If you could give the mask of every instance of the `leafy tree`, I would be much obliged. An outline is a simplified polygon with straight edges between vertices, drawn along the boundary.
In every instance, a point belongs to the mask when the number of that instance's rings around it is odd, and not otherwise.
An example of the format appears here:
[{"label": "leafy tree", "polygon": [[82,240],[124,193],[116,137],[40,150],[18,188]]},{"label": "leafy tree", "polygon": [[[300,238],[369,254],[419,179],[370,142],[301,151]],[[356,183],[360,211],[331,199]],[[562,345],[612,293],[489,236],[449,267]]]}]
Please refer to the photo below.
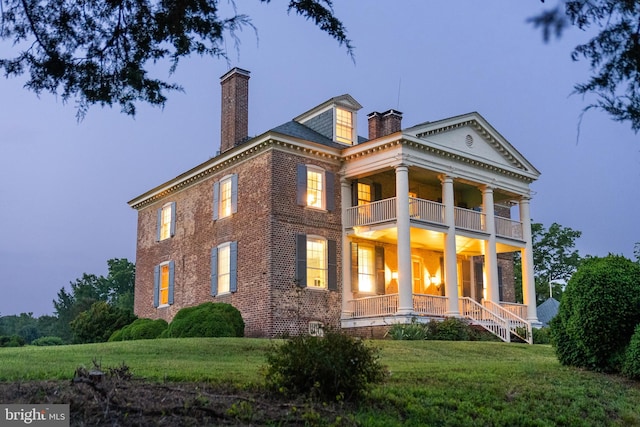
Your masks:
[{"label": "leafy tree", "polygon": [[582,30],[595,28],[599,30],[595,36],[585,43],[575,47],[571,55],[572,60],[576,61],[582,58],[589,62],[592,74],[588,81],[574,85],[574,93],[583,95],[592,94],[597,95],[597,101],[587,106],[584,111],[594,108],[605,111],[616,121],[629,122],[633,131],[637,133],[640,129],[640,5],[637,0],[559,0],[555,6],[530,19],[534,26],[542,29],[543,37],[546,42],[553,35],[559,38],[568,27],[575,26]]},{"label": "leafy tree", "polygon": [[129,324],[137,318],[131,311],[113,306],[104,301],[98,301],[91,306],[88,310],[81,313],[70,323],[70,328],[73,334],[73,341],[77,343],[107,342],[113,332]]},{"label": "leafy tree", "polygon": [[[532,223],[531,228],[532,229],[534,272],[537,304],[544,302],[550,295],[550,285],[554,298],[560,300],[564,289],[563,283],[568,282],[572,275],[576,271],[582,260],[578,252],[575,248],[575,243],[582,233],[576,230],[554,223],[547,230],[542,223]],[[515,266],[516,278],[516,299],[522,302],[521,258],[516,254]]]},{"label": "leafy tree", "polygon": [[34,340],[43,335],[37,318],[33,318],[33,312],[23,313],[19,315],[12,315],[0,317],[0,331],[2,331],[1,335],[20,336],[25,342],[29,343]]},{"label": "leafy tree", "polygon": [[70,293],[63,287],[58,293],[58,299],[53,301],[57,321],[53,335],[59,336],[68,342],[72,340],[73,335],[69,324],[80,314],[88,310],[95,302],[102,301],[124,310],[133,311],[133,299],[135,276],[135,265],[124,258],[120,259],[116,258],[107,261],[108,267],[108,273],[107,277],[84,273],[82,277],[70,283]]},{"label": "leafy tree", "polygon": [[[37,0],[0,0],[2,8],[2,21],[0,25],[0,38],[21,48],[16,58],[0,59],[0,67],[7,76],[29,75],[25,86],[38,94],[45,92],[60,95],[64,102],[75,97],[78,103],[78,118],[82,117],[92,104],[107,105],[119,104],[124,114],[135,115],[135,102],[142,101],[156,106],[165,104],[167,91],[180,90],[179,85],[149,76],[149,67],[166,58],[171,64],[169,72],[173,72],[182,58],[194,54],[205,55],[224,59],[228,57],[224,42],[231,37],[238,48],[237,31],[253,26],[247,15],[237,13],[232,0],[234,12],[229,16],[221,16],[218,0],[171,0],[163,1],[141,0],[87,0],[81,1]],[[287,9],[312,21],[352,53],[352,46],[342,22],[335,17],[331,0],[290,0]],[[260,0],[262,4],[271,0]]]},{"label": "leafy tree", "polygon": [[636,259],[637,260],[635,261],[640,263],[640,242],[637,242],[634,247],[634,255]]}]

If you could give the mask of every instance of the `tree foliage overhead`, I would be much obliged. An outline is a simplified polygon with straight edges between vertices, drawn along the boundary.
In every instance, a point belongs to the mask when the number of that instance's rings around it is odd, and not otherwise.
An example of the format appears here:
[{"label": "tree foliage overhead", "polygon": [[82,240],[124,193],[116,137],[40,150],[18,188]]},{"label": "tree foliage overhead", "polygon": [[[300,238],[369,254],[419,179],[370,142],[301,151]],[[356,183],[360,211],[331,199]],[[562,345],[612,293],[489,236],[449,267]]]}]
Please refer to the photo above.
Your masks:
[{"label": "tree foliage overhead", "polygon": [[585,110],[596,108],[606,112],[616,121],[629,123],[636,134],[640,129],[640,3],[636,0],[559,0],[556,6],[530,19],[534,26],[542,29],[545,42],[553,35],[559,38],[568,27],[575,26],[582,30],[598,29],[596,35],[586,43],[576,46],[571,55],[573,60],[586,59],[590,65],[592,74],[588,81],[574,85],[574,91],[579,95],[593,94],[597,96],[596,102],[587,106]]},{"label": "tree foliage overhead", "polygon": [[[221,16],[218,0],[1,0],[0,39],[11,42],[21,50],[15,58],[0,59],[0,67],[7,76],[27,75],[26,87],[38,94],[45,92],[61,95],[64,101],[76,99],[79,117],[83,116],[91,105],[119,105],[126,114],[135,115],[137,101],[157,105],[165,105],[167,91],[180,90],[180,86],[151,76],[148,68],[159,61],[168,59],[171,64],[169,72],[174,72],[181,58],[195,54],[227,59],[224,41],[229,37],[238,42],[236,33],[244,27],[253,27],[249,16],[235,12],[228,16]],[[352,52],[352,47],[344,26],[334,15],[332,0],[289,0],[288,10],[308,19]],[[269,4],[271,0],[258,0]]]}]

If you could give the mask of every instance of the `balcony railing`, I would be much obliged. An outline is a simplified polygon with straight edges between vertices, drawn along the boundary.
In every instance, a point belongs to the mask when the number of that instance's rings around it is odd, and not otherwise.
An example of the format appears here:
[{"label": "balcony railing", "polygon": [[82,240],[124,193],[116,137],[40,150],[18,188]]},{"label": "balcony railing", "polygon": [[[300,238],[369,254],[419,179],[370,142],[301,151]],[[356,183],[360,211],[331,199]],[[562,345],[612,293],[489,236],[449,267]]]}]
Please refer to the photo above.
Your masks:
[{"label": "balcony railing", "polygon": [[527,319],[527,306],[522,304],[504,302],[500,302],[501,307],[506,310],[510,312],[523,319]]},{"label": "balcony railing", "polygon": [[348,301],[348,308],[352,318],[368,317],[377,316],[391,315],[396,313],[398,309],[398,294],[387,294],[378,296],[366,297]]},{"label": "balcony railing", "polygon": [[[393,197],[358,206],[351,207],[347,209],[345,226],[348,228],[372,225],[396,220],[397,213],[396,208],[396,198]],[[433,224],[444,225],[444,204],[429,200],[409,197],[409,215],[412,220]],[[486,215],[482,212],[463,208],[455,207],[454,214],[456,227],[473,231],[486,231]],[[521,240],[523,236],[522,225],[519,221],[495,216],[496,235]]]},{"label": "balcony railing", "polygon": [[495,219],[496,235],[504,237],[512,238],[517,239],[522,239],[523,237],[522,223],[511,219],[496,216]]},{"label": "balcony railing", "polygon": [[447,310],[447,297],[422,294],[413,294],[413,308],[416,313],[427,315],[444,316]]}]

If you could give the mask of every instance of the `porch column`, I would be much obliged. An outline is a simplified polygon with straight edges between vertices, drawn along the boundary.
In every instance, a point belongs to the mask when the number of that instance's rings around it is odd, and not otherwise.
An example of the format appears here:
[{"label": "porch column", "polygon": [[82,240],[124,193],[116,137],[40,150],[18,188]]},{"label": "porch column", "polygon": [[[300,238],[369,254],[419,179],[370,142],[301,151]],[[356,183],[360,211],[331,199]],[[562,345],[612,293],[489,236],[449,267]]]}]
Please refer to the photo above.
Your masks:
[{"label": "porch column", "polygon": [[484,241],[485,268],[487,295],[488,300],[499,304],[499,284],[497,260],[495,220],[494,205],[493,188],[484,185],[483,190],[483,211],[485,215],[485,230],[489,235],[489,239]]},{"label": "porch column", "polygon": [[459,300],[458,289],[457,266],[456,244],[455,233],[455,214],[454,195],[453,178],[449,176],[441,176],[444,211],[444,218],[447,229],[445,237],[444,257],[445,279],[445,293],[447,298],[448,306],[447,316],[459,316]]},{"label": "porch column", "polygon": [[353,294],[351,288],[351,253],[350,242],[347,235],[345,224],[347,224],[348,210],[351,206],[351,188],[350,181],[343,177],[340,179],[341,185],[341,198],[342,220],[342,270],[342,319],[349,318],[351,315],[351,309],[348,302],[353,299]]},{"label": "porch column", "polygon": [[396,207],[397,229],[398,282],[398,314],[411,314],[413,311],[413,305],[411,275],[411,251],[410,232],[409,189],[408,168],[405,164],[401,164],[395,167],[396,181]]},{"label": "porch column", "polygon": [[532,237],[530,211],[530,198],[526,197],[522,197],[519,202],[520,220],[522,224],[523,238],[525,242],[525,248],[521,249],[522,271],[522,277],[523,295],[524,303],[527,307],[527,320],[534,324],[538,324],[535,290],[534,265],[533,260]]}]

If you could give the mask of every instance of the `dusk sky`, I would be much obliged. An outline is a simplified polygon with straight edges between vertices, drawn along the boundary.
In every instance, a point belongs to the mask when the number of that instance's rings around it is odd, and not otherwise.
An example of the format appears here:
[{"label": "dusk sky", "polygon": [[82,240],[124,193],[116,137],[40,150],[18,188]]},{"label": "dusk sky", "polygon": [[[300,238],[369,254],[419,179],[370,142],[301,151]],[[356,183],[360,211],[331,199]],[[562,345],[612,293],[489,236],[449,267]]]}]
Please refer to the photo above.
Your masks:
[{"label": "dusk sky", "polygon": [[[543,174],[533,185],[532,218],[548,227],[554,222],[583,232],[576,245],[582,255],[604,256],[611,252],[632,258],[634,243],[640,241],[638,217],[640,210],[640,141],[627,124],[614,123],[606,114],[593,110],[586,113],[578,127],[581,110],[591,99],[570,95],[574,84],[586,80],[589,70],[587,61],[571,62],[570,52],[577,43],[588,40],[586,34],[573,28],[560,40],[544,44],[540,33],[525,21],[545,7],[540,1],[399,1],[335,2],[336,14],[343,20],[355,47],[355,63],[334,40],[301,17],[286,14],[287,1],[273,0],[269,6],[255,1],[237,2],[238,12],[250,15],[259,33],[247,29],[240,34],[239,55],[229,40],[230,60],[194,57],[183,61],[175,74],[168,77],[168,66],[157,66],[154,73],[184,86],[184,93],[171,93],[164,110],[140,105],[135,119],[120,113],[119,108],[92,107],[83,121],[77,123],[75,106],[49,94],[36,95],[22,88],[25,79],[0,79],[0,224],[0,269],[3,293],[0,299],[0,316],[32,311],[34,315],[52,314],[57,292],[85,272],[106,275],[108,258],[135,258],[137,213],[126,202],[214,156],[219,148],[220,124],[220,76],[235,65],[250,71],[249,135],[256,135],[285,122],[332,97],[348,93],[364,106],[358,116],[359,135],[367,136],[366,114],[393,108],[403,112],[403,127],[475,111],[482,115]],[[0,45],[0,57],[17,55],[6,42]]]}]

